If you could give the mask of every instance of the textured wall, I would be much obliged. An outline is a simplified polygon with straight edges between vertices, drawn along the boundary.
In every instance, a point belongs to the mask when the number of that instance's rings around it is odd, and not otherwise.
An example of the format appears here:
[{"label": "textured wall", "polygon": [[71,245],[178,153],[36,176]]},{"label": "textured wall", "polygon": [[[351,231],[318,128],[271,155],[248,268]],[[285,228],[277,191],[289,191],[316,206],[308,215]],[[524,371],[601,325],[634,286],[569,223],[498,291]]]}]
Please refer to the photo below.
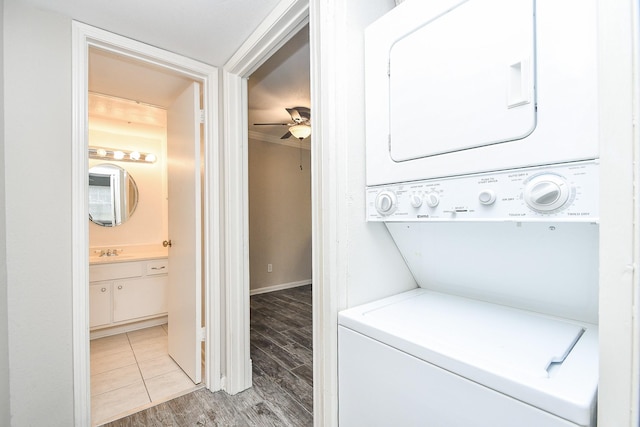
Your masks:
[{"label": "textured wall", "polygon": [[5,0],[4,17],[4,47],[5,175],[8,336],[9,340],[11,425],[18,426],[40,425],[73,426],[72,287],[72,270],[71,259],[72,245],[82,242],[72,242],[71,216],[72,160],[71,151],[72,129],[71,70],[71,19],[32,8],[17,0]]},{"label": "textured wall", "polygon": [[[9,376],[7,308],[7,286],[6,263],[6,248],[4,244],[0,244],[0,425],[9,425],[10,416],[9,393],[10,389]],[[4,171],[4,101],[0,102],[0,166],[0,170]],[[0,100],[4,100],[4,43],[3,32],[0,30],[0,83]],[[0,208],[0,242],[6,242],[6,237],[5,210]],[[6,206],[5,199],[5,176],[3,171],[0,175],[0,206]],[[0,0],[0,27],[4,27],[4,0]]]},{"label": "textured wall", "polygon": [[[274,143],[251,140],[249,144],[249,196],[250,266],[251,290],[311,280],[311,196],[310,173],[310,152]],[[273,267],[273,272],[266,272],[269,262]]]}]

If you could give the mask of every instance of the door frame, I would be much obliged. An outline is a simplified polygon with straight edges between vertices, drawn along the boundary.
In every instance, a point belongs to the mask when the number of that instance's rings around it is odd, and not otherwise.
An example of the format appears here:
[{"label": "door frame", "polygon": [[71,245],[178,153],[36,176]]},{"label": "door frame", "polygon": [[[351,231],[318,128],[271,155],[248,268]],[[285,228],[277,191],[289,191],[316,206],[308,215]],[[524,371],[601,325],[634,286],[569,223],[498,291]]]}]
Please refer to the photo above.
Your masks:
[{"label": "door frame", "polygon": [[[252,73],[309,22],[309,0],[281,0],[223,67],[223,71],[224,159],[226,189],[225,194],[225,220],[226,230],[225,243],[226,277],[225,308],[226,316],[225,341],[226,345],[225,390],[232,395],[252,386],[252,365],[250,356],[249,309],[250,284],[249,277],[248,168],[247,80]],[[314,344],[314,365],[318,350]],[[313,311],[319,310],[318,306],[314,300]]]},{"label": "door frame", "polygon": [[73,241],[72,260],[73,349],[74,417],[76,426],[91,425],[90,405],[89,286],[88,186],[87,182],[88,166],[87,116],[88,110],[88,51],[91,46],[168,69],[198,82],[202,85],[204,109],[204,154],[203,247],[203,269],[205,312],[205,374],[203,380],[207,388],[213,391],[220,390],[222,386],[221,375],[221,287],[220,216],[222,175],[219,157],[219,118],[218,68],[139,42],[78,22],[72,21],[72,234]]}]

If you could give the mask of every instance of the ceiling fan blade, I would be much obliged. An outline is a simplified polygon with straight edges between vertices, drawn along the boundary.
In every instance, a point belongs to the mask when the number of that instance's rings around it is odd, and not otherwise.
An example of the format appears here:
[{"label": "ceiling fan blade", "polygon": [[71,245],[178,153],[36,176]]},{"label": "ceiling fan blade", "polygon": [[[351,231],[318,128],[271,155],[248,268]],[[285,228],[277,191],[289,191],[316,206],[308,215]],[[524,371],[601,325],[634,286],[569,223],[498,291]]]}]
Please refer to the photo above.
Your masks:
[{"label": "ceiling fan blade", "polygon": [[300,114],[297,109],[298,108],[286,108],[286,110],[291,116],[292,120],[296,123],[300,123],[302,120],[302,118]]},{"label": "ceiling fan blade", "polygon": [[286,139],[292,136],[291,132],[288,132],[284,134],[280,139]]},{"label": "ceiling fan blade", "polygon": [[283,123],[256,123],[252,124],[255,126],[272,125],[279,125],[286,126],[290,126],[293,124]]},{"label": "ceiling fan blade", "polygon": [[285,108],[292,118],[294,122],[299,123],[305,122],[309,122],[311,117],[310,109],[306,107],[301,107],[297,107],[289,108]]}]

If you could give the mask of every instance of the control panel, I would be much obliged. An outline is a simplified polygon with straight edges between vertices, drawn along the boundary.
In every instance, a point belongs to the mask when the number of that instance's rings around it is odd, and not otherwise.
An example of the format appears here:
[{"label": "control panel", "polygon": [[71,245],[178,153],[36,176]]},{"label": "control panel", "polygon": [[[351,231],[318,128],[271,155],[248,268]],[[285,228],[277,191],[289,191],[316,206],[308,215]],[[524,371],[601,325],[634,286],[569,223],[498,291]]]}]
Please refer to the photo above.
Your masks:
[{"label": "control panel", "polygon": [[368,187],[366,191],[366,221],[475,221],[480,220],[503,221],[575,221],[598,222],[598,165],[595,160],[557,165],[525,168],[445,178]]}]

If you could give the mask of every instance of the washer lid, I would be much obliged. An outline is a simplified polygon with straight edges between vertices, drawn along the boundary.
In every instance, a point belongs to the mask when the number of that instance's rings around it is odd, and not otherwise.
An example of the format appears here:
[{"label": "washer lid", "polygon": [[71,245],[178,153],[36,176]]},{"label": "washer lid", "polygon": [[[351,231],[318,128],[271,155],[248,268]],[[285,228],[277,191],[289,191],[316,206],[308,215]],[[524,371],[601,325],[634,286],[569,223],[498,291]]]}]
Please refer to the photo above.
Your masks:
[{"label": "washer lid", "polygon": [[527,312],[498,305],[483,303],[474,300],[436,293],[427,293],[400,303],[370,310],[362,314],[365,321],[373,326],[385,327],[388,332],[397,334],[410,341],[478,366],[491,366],[504,372],[509,371],[532,377],[547,378],[555,363],[562,363],[584,331],[581,326],[531,314]]},{"label": "washer lid", "polygon": [[580,325],[508,307],[421,289],[412,291],[341,312],[339,316],[339,324],[466,378],[580,424],[587,425],[593,415],[598,378],[598,354],[597,327],[593,325]]}]

